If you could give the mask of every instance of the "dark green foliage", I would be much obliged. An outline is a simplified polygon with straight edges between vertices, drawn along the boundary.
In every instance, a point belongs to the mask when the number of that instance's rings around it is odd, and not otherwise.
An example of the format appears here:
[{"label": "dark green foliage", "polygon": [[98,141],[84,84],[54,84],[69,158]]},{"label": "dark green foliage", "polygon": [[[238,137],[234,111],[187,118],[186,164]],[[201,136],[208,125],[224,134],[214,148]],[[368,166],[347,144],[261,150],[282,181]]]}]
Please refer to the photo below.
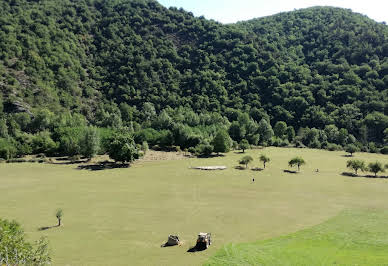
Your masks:
[{"label": "dark green foliage", "polygon": [[213,150],[213,146],[207,143],[203,143],[203,144],[198,145],[195,150],[195,152],[197,155],[204,156],[210,156],[212,154]]},{"label": "dark green foliage", "polygon": [[250,146],[249,142],[245,139],[244,139],[240,142],[239,147],[242,151],[244,154],[245,152],[245,150],[250,148]]},{"label": "dark green foliage", "polygon": [[100,145],[100,137],[97,128],[91,127],[89,127],[85,129],[83,134],[82,141],[80,144],[81,148],[81,154],[86,157],[89,158],[93,158],[98,153]]},{"label": "dark green foliage", "polygon": [[359,150],[357,146],[353,144],[350,144],[346,146],[345,149],[346,152],[350,153],[350,156],[353,156],[353,153],[358,152],[356,151],[360,151]]},{"label": "dark green foliage", "polygon": [[225,130],[219,130],[213,140],[212,144],[214,148],[213,151],[217,153],[221,153],[219,152],[225,153],[230,151],[231,145],[231,140],[228,134]]},{"label": "dark green foliage", "polygon": [[253,158],[249,155],[247,155],[243,157],[239,162],[239,164],[245,165],[245,168],[247,168],[249,163],[253,161]]},{"label": "dark green foliage", "polygon": [[7,160],[16,156],[17,152],[17,149],[11,141],[7,139],[1,138],[0,139],[0,158]]},{"label": "dark green foliage", "polygon": [[[282,121],[278,121],[275,125],[273,131],[274,131],[274,135],[279,138],[283,138],[286,133],[287,128],[287,124],[286,123]],[[290,134],[292,134],[291,131]],[[290,137],[292,137],[291,135]]]},{"label": "dark green foliage", "polygon": [[270,158],[267,156],[263,154],[262,154],[259,159],[261,159],[259,160],[263,163],[263,167],[265,170],[266,166],[266,163],[270,162]]},{"label": "dark green foliage", "polygon": [[131,162],[139,158],[139,152],[134,141],[133,137],[130,133],[122,132],[117,132],[108,139],[106,150],[110,157],[117,162],[121,162],[123,163],[127,162]]},{"label": "dark green foliage", "polygon": [[300,170],[300,166],[306,164],[306,163],[303,158],[299,157],[295,157],[291,159],[288,164],[289,164],[290,167],[294,167],[292,166],[297,165],[298,169],[299,172]]},{"label": "dark green foliage", "polygon": [[[229,25],[194,17],[190,12],[175,8],[167,9],[154,0],[86,1],[57,0],[45,1],[14,0],[0,2],[0,138],[12,137],[24,154],[30,150],[26,141],[21,141],[21,132],[35,134],[41,131],[51,131],[53,140],[59,144],[58,153],[71,155],[83,152],[76,132],[66,128],[85,128],[89,123],[100,128],[120,129],[127,126],[139,144],[145,141],[162,147],[179,146],[183,149],[197,146],[201,143],[210,142],[219,130],[226,130],[234,141],[240,142],[245,138],[251,145],[270,144],[274,133],[277,138],[273,143],[279,146],[286,144],[282,139],[316,148],[328,147],[328,143],[344,146],[358,141],[366,149],[369,142],[375,142],[374,151],[387,144],[387,134],[383,132],[388,126],[387,112],[388,92],[388,27],[345,9],[325,7],[314,7]],[[309,129],[294,139],[300,128]]]},{"label": "dark green foliage", "polygon": [[381,172],[385,172],[383,164],[381,162],[375,161],[377,162],[369,163],[368,166],[368,170],[373,173],[374,173],[375,177],[377,176],[377,173]]},{"label": "dark green foliage", "polygon": [[13,221],[9,221],[0,219],[0,263],[6,265],[46,265],[50,264],[51,260],[48,249],[48,242],[43,238],[42,238],[34,244],[28,242],[21,226],[17,222]]},{"label": "dark green foliage", "polygon": [[360,160],[350,160],[348,161],[347,162],[347,168],[349,168],[355,171],[356,176],[358,171],[359,170],[365,171],[367,169],[364,161]]}]

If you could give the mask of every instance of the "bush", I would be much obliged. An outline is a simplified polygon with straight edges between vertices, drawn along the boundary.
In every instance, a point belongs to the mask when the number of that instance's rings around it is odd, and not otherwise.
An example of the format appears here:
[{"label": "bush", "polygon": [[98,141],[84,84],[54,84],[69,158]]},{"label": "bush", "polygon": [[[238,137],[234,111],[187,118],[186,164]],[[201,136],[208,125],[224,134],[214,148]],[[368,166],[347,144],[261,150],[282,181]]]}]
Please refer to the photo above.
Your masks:
[{"label": "bush", "polygon": [[388,146],[383,146],[385,147],[381,148],[380,152],[383,154],[388,154]]},{"label": "bush", "polygon": [[342,150],[342,146],[334,143],[328,143],[326,149],[330,151],[337,151]]},{"label": "bush", "polygon": [[197,155],[206,156],[210,156],[212,154],[213,150],[213,146],[209,144],[205,143],[203,144],[201,144],[196,147],[196,153]]}]

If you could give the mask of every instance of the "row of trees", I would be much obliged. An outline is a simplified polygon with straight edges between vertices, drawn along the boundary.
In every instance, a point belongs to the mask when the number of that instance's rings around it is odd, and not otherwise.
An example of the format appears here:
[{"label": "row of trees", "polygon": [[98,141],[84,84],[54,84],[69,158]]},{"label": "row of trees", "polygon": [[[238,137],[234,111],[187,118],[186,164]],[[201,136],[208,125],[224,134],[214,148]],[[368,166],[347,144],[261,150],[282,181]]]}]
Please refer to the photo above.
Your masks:
[{"label": "row of trees", "polygon": [[359,170],[363,171],[368,171],[374,174],[375,178],[376,177],[379,172],[385,172],[385,169],[388,169],[388,164],[383,165],[383,163],[377,161],[375,162],[370,162],[368,165],[364,162],[366,161],[360,160],[355,159],[353,160],[348,160],[346,164],[347,168],[351,169],[355,171],[355,174],[356,176]]},{"label": "row of trees", "polygon": [[[298,156],[291,159],[288,163],[289,166],[292,167],[297,166],[299,172],[300,170],[300,166],[304,165],[306,163],[303,158]],[[239,164],[244,165],[245,165],[245,168],[247,168],[249,163],[251,163],[253,160],[252,156],[248,155],[246,155],[239,160]],[[264,163],[263,164],[263,169],[267,168],[266,167],[266,164],[270,162],[270,158],[267,156],[263,154],[259,157],[260,162]]]}]

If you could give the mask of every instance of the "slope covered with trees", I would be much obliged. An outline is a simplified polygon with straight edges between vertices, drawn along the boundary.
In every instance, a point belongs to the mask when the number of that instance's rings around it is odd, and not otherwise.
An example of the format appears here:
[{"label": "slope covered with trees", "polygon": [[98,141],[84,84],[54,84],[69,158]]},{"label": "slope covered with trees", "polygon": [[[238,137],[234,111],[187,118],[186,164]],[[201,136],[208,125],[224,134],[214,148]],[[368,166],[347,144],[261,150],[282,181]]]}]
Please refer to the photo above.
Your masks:
[{"label": "slope covered with trees", "polygon": [[[200,153],[207,153],[212,149],[217,132],[227,131],[237,147],[239,143],[277,145],[287,145],[291,142],[311,147],[337,149],[353,143],[361,149],[375,152],[385,145],[388,137],[388,26],[347,10],[327,7],[315,7],[229,25],[224,25],[176,8],[166,9],[154,0],[0,0],[0,157],[6,158],[30,153],[79,154],[89,148],[81,147],[86,134],[97,127],[100,134],[91,134],[107,143],[114,131],[130,130],[137,144],[145,142],[163,147],[172,146],[195,149]],[[107,151],[102,144],[100,152]]]}]

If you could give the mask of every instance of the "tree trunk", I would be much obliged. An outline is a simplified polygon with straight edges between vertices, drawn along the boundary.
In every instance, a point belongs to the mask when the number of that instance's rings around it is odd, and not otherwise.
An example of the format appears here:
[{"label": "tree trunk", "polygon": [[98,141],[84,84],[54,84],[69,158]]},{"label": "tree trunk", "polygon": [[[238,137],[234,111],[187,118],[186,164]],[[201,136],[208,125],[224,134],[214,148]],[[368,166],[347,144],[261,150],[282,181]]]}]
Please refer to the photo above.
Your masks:
[{"label": "tree trunk", "polygon": [[298,163],[297,168],[298,166],[298,173],[300,170],[300,165]]},{"label": "tree trunk", "polygon": [[62,219],[58,218],[58,226],[61,226],[61,220]]},{"label": "tree trunk", "polygon": [[355,173],[357,176],[357,170],[356,168]]},{"label": "tree trunk", "polygon": [[264,164],[264,170],[266,167],[266,163],[264,161],[263,166]]}]

